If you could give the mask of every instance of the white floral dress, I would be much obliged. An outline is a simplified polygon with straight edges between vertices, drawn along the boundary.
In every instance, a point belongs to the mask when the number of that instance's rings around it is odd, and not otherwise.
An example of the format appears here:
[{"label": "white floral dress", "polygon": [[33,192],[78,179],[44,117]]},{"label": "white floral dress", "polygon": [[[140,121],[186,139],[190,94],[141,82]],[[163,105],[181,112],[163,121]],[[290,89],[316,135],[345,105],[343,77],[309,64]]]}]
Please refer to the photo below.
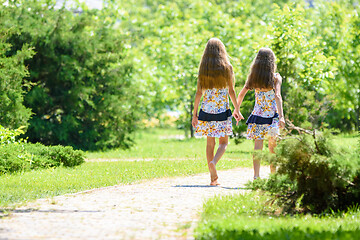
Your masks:
[{"label": "white floral dress", "polygon": [[213,88],[205,91],[199,114],[197,128],[196,126],[195,136],[199,136],[220,137],[224,137],[227,135],[232,135],[232,113],[229,107],[228,90],[227,88],[219,89]]},{"label": "white floral dress", "polygon": [[273,90],[268,91],[264,92],[264,91],[255,90],[255,104],[254,109],[251,114],[246,123],[248,125],[247,130],[247,139],[261,140],[265,139],[279,135],[279,121],[276,104],[275,97],[275,91]]}]

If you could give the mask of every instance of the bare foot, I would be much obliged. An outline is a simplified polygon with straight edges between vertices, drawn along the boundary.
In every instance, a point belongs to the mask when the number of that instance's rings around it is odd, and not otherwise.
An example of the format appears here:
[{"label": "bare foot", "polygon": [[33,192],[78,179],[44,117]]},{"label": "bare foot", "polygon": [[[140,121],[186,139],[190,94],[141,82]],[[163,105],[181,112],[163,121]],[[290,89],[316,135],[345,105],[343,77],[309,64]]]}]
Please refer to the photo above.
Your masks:
[{"label": "bare foot", "polygon": [[212,186],[218,186],[221,184],[217,182],[217,179],[213,181],[209,184]]},{"label": "bare foot", "polygon": [[210,185],[219,185],[219,183],[217,181],[218,178],[216,169],[215,164],[211,161],[209,164],[209,169],[211,177],[211,181]]}]

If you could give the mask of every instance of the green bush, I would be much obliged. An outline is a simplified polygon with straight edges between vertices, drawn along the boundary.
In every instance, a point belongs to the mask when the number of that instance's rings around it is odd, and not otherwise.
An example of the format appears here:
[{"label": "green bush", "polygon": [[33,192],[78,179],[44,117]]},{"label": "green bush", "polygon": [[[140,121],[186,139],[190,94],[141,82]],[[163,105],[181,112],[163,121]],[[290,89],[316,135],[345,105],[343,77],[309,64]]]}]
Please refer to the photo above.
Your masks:
[{"label": "green bush", "polygon": [[55,146],[45,146],[39,143],[34,144],[24,144],[25,151],[33,155],[33,165],[37,167],[37,168],[56,167],[60,166],[71,167],[79,165],[84,162],[84,153],[79,150],[75,150],[69,146],[63,146],[59,145]]},{"label": "green bush", "polygon": [[87,9],[85,5],[79,6],[82,10],[81,14],[75,14],[71,9],[54,7],[56,1],[37,1],[9,1],[7,5],[0,6],[1,10],[8,13],[9,19],[3,22],[7,28],[14,26],[19,29],[15,34],[9,34],[8,41],[12,46],[6,54],[16,57],[16,53],[27,43],[31,45],[36,53],[31,59],[25,62],[29,69],[28,83],[32,86],[24,97],[24,105],[34,113],[30,121],[26,136],[30,142],[40,142],[46,145],[69,145],[79,149],[91,150],[120,147],[127,148],[131,143],[130,134],[135,128],[139,113],[143,108],[137,80],[132,78],[133,64],[129,59],[127,47],[125,43],[126,38],[119,29],[115,29],[118,22],[120,12],[111,7],[100,9]]},{"label": "green bush", "polygon": [[31,109],[25,107],[23,101],[24,96],[28,87],[28,83],[26,78],[29,74],[25,61],[33,56],[34,52],[30,46],[26,43],[19,45],[18,49],[10,57],[8,53],[11,49],[13,44],[7,42],[12,34],[18,34],[18,29],[11,24],[11,26],[7,26],[3,23],[10,20],[9,12],[3,10],[3,3],[0,6],[1,15],[0,13],[0,92],[0,124],[6,127],[17,128],[28,125],[28,121],[31,115]]},{"label": "green bush", "polygon": [[4,145],[0,146],[0,174],[8,173],[11,172],[15,172],[26,171],[31,169],[31,162],[32,156],[28,153],[25,151],[24,146],[23,144],[6,144],[8,145]]},{"label": "green bush", "polygon": [[34,169],[48,168],[55,167],[63,166],[68,167],[72,167],[80,164],[84,162],[84,153],[79,150],[75,150],[71,147],[55,146],[45,146],[39,143],[35,144],[27,143],[14,143],[0,146],[0,174],[27,171]]},{"label": "green bush", "polygon": [[278,170],[276,174],[268,179],[253,183],[252,187],[256,189],[259,188],[271,192],[283,207],[285,211],[300,211],[316,213],[320,213],[330,209],[335,210],[342,210],[354,205],[360,201],[360,158],[357,152],[349,152],[344,149],[340,149],[332,145],[330,141],[331,138],[329,133],[319,133],[312,136],[303,134],[292,139],[286,139],[279,144],[276,149],[276,155],[272,154],[268,156],[269,161],[278,166]]},{"label": "green bush", "polygon": [[4,128],[1,124],[0,127],[0,145],[4,145],[14,143],[19,143],[24,141],[21,139],[16,139],[22,134],[24,134],[24,132],[21,127],[17,129],[13,130],[14,129],[10,129]]}]

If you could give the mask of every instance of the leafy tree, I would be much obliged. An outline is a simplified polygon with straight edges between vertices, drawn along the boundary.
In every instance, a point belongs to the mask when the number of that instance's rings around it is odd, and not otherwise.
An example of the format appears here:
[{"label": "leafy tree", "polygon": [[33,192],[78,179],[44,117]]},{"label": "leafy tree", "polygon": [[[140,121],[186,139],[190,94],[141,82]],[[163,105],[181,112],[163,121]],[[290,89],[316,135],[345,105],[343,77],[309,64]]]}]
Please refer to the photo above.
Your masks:
[{"label": "leafy tree", "polygon": [[335,74],[335,79],[325,87],[326,94],[332,96],[332,106],[329,110],[325,120],[332,127],[347,130],[353,130],[356,124],[358,104],[359,88],[357,76],[358,76],[359,63],[357,63],[358,55],[356,48],[359,44],[356,39],[359,31],[356,26],[358,15],[358,9],[353,1],[318,1],[314,10],[309,12],[309,17],[313,23],[312,32],[313,36],[321,36],[322,41],[326,44],[323,45],[325,54],[330,54],[336,58],[336,66],[338,70]]},{"label": "leafy tree", "polygon": [[30,3],[23,0],[17,9],[14,3],[10,3],[8,8],[20,29],[20,34],[12,34],[13,53],[25,43],[31,43],[37,53],[33,58],[27,61],[30,71],[29,81],[35,85],[25,97],[25,104],[35,113],[30,122],[30,126],[26,134],[30,141],[35,142],[39,141],[46,144],[55,144],[70,145],[77,148],[90,150],[117,147],[128,147],[131,142],[128,135],[134,130],[137,117],[137,113],[141,100],[137,98],[137,89],[136,84],[131,77],[133,63],[127,60],[127,53],[123,41],[124,37],[114,30],[118,12],[112,8],[100,10],[88,10],[85,5],[78,6],[74,9],[83,9],[79,14],[64,8],[55,9],[53,2],[44,1],[34,1]]},{"label": "leafy tree", "polygon": [[8,128],[18,128],[21,126],[27,127],[31,113],[31,109],[24,106],[23,101],[24,95],[26,91],[27,81],[23,79],[28,76],[28,70],[23,61],[32,57],[34,53],[31,47],[27,44],[20,45],[18,50],[11,55],[8,54],[12,46],[8,41],[10,35],[17,34],[17,29],[13,27],[8,29],[5,25],[9,22],[8,14],[4,10],[4,6],[0,4],[0,80],[0,124]]}]

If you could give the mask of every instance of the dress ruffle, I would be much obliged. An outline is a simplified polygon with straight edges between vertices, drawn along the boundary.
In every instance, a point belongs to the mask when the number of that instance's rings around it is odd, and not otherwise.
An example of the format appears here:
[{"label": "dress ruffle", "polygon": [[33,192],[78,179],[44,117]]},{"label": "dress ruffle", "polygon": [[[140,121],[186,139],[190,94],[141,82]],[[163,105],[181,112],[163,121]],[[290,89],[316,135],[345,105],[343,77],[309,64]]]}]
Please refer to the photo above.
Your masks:
[{"label": "dress ruffle", "polygon": [[275,113],[275,115],[273,117],[267,118],[251,114],[247,120],[246,122],[247,126],[249,123],[253,123],[261,125],[266,124],[272,125],[271,124],[273,123],[273,119],[276,118],[278,118],[278,113]]},{"label": "dress ruffle", "polygon": [[201,108],[198,116],[198,120],[205,121],[227,121],[229,117],[233,116],[232,115],[232,113],[230,109],[227,109],[225,112],[214,114],[204,112]]},{"label": "dress ruffle", "polygon": [[216,138],[224,137],[227,135],[232,135],[233,131],[232,130],[232,117],[229,117],[228,120],[224,121],[203,121],[199,120],[197,125],[196,130],[194,135],[197,137],[205,136],[212,137],[218,137]]}]

